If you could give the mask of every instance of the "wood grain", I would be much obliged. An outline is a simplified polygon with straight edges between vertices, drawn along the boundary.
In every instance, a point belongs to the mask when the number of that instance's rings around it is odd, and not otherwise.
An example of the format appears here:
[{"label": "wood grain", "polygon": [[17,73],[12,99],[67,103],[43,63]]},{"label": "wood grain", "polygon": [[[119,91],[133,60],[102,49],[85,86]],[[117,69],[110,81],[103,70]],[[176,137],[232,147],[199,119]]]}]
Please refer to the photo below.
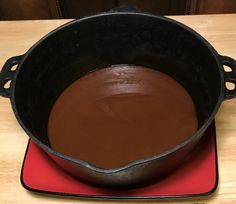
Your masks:
[{"label": "wood grain", "polygon": [[[33,204],[40,203],[74,203],[78,202],[83,203],[99,203],[100,201],[48,196],[30,193],[25,190],[21,185],[19,179],[21,166],[28,138],[17,122],[12,111],[9,100],[5,98],[0,97],[0,186],[0,203],[29,203]],[[220,179],[218,189],[212,197],[186,200],[162,200],[157,203],[221,203],[236,203],[236,100],[230,100],[223,103],[216,118],[217,128],[218,151],[219,161],[219,175]],[[44,35],[55,28],[69,20],[39,20],[35,21],[22,21],[0,22],[0,68],[9,57],[25,53],[27,49]],[[216,15],[194,16],[185,16],[171,17],[188,25],[203,35],[218,50],[220,54],[227,55],[236,58],[236,15]],[[153,204],[158,201],[152,201]]]},{"label": "wood grain", "polygon": [[213,0],[215,1],[209,0],[196,0],[197,2],[197,9],[195,13],[190,13],[193,14],[216,14],[231,13],[235,13],[236,11],[236,1],[234,0]]}]

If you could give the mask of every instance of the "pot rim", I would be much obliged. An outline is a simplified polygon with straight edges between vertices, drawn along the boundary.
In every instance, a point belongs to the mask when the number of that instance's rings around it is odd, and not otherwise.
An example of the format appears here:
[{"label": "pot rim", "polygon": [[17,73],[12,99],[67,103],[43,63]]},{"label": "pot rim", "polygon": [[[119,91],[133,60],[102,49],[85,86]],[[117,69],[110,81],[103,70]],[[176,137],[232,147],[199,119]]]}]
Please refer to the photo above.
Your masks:
[{"label": "pot rim", "polygon": [[[76,165],[80,165],[98,173],[109,174],[115,173],[126,170],[135,166],[156,160],[161,159],[174,153],[193,141],[200,135],[202,135],[206,129],[210,124],[213,120],[221,104],[224,99],[224,75],[222,65],[220,60],[220,56],[210,43],[199,34],[195,31],[189,27],[175,20],[166,17],[150,14],[138,12],[110,12],[106,13],[103,13],[90,16],[79,19],[76,19],[66,23],[58,27],[47,34],[34,44],[22,57],[19,63],[17,72],[13,83],[12,92],[12,97],[10,97],[12,107],[15,115],[19,123],[24,130],[30,138],[32,138],[34,142],[44,150],[49,153],[62,159],[66,160],[75,164]],[[179,144],[174,147],[154,156],[138,160],[135,160],[119,167],[107,169],[97,167],[94,165],[88,162],[68,156],[54,150],[42,142],[33,135],[24,124],[19,115],[16,108],[15,99],[15,82],[16,84],[18,74],[24,62],[31,53],[38,45],[49,37],[60,30],[65,28],[75,23],[77,23],[91,19],[112,15],[124,15],[141,16],[163,20],[168,23],[174,24],[186,30],[192,34],[197,38],[204,43],[204,44],[213,55],[218,66],[221,79],[221,88],[218,100],[212,112],[207,120],[195,133],[190,136],[183,142]]]}]

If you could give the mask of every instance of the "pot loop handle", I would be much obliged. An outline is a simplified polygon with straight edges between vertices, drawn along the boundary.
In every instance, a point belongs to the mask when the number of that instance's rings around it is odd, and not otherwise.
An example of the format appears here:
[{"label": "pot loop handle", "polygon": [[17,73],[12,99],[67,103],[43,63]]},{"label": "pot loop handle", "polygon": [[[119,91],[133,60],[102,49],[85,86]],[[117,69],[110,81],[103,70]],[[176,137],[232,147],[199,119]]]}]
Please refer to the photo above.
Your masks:
[{"label": "pot loop handle", "polygon": [[[18,65],[23,55],[18,56],[12,57],[7,60],[3,66],[3,67],[0,73],[0,96],[1,96],[9,98],[11,97],[12,87],[12,82],[15,78],[15,75],[18,67],[17,67],[14,69],[12,69],[13,66]],[[9,82],[10,84],[7,87],[7,85]]]},{"label": "pot loop handle", "polygon": [[236,97],[236,60],[233,59],[233,58],[226,56],[221,56],[221,60],[223,65],[227,66],[232,69],[230,70],[232,71],[224,71],[224,79],[225,83],[229,82],[234,84],[235,86],[235,88],[231,90],[230,90],[226,87],[226,83],[225,85],[224,98],[226,99],[230,99]]}]

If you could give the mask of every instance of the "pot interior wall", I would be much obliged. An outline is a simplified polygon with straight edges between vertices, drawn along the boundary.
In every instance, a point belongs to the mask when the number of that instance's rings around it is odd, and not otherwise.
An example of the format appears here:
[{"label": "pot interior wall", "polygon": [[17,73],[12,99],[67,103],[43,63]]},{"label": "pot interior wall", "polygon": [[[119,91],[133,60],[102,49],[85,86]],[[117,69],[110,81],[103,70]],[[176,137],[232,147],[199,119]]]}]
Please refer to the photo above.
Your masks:
[{"label": "pot interior wall", "polygon": [[216,105],[220,91],[220,75],[217,64],[213,55],[206,45],[193,34],[180,26],[162,18],[138,14],[108,14],[76,21],[52,34],[38,44],[30,53],[19,71],[17,79],[15,83],[15,92],[16,108],[20,117],[28,129],[33,134],[46,144],[48,144],[47,133],[48,118],[53,104],[62,91],[74,81],[89,72],[115,64],[130,64],[141,65],[161,71],[171,76],[184,86],[192,97],[195,103],[198,115],[199,127],[206,121]]}]

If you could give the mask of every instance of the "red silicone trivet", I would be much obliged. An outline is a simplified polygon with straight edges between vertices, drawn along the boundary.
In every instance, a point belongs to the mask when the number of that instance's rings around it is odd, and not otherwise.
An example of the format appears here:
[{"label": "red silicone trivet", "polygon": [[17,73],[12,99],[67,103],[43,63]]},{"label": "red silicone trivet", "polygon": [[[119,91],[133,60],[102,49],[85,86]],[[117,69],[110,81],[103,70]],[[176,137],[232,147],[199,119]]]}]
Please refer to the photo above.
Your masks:
[{"label": "red silicone trivet", "polygon": [[132,199],[175,198],[202,196],[208,195],[214,192],[217,186],[218,180],[217,155],[216,144],[215,125],[213,122],[206,132],[203,138],[194,151],[191,157],[180,167],[167,177],[155,183],[155,184],[139,188],[122,190],[105,189],[91,186],[83,183],[67,174],[48,157],[46,153],[41,150],[33,141],[29,141],[25,156],[21,174],[21,180],[22,184],[27,190],[46,193],[93,198]]}]

